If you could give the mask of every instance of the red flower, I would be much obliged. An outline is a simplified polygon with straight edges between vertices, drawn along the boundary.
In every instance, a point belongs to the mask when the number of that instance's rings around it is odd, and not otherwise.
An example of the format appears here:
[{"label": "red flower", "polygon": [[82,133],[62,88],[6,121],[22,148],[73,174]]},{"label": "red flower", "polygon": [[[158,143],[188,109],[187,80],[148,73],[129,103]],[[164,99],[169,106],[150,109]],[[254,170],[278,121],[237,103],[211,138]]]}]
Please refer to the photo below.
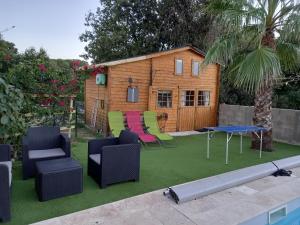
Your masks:
[{"label": "red flower", "polygon": [[87,70],[88,68],[88,64],[85,64],[83,67],[84,70]]},{"label": "red flower", "polygon": [[43,73],[47,72],[47,69],[44,64],[40,64],[39,66],[39,70]]},{"label": "red flower", "polygon": [[49,106],[49,104],[51,104],[53,100],[50,98],[46,98],[48,99],[43,99],[41,103],[42,106]]},{"label": "red flower", "polygon": [[59,81],[54,79],[54,80],[49,81],[53,84],[55,84],[59,82]]},{"label": "red flower", "polygon": [[74,86],[77,85],[78,81],[75,79],[72,80],[71,81],[70,79],[69,84]]},{"label": "red flower", "polygon": [[99,73],[103,73],[104,71],[104,67],[99,67],[95,68],[95,65],[93,65],[94,69],[93,70],[90,74],[90,75],[95,76]]},{"label": "red flower", "polygon": [[60,107],[64,107],[65,106],[65,102],[63,101],[59,101],[58,104]]},{"label": "red flower", "polygon": [[71,66],[73,69],[77,69],[80,65],[80,60],[75,60],[71,62]]},{"label": "red flower", "polygon": [[64,91],[66,87],[65,85],[61,85],[59,88],[60,91]]}]

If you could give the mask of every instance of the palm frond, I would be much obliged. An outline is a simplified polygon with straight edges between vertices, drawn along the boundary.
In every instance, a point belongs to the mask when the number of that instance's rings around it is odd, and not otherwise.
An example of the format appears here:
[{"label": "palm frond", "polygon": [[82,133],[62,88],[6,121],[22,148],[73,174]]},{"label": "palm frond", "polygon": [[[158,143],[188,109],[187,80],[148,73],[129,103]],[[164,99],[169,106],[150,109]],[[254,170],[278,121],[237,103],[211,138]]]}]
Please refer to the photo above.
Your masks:
[{"label": "palm frond", "polygon": [[263,86],[265,82],[269,82],[281,75],[281,68],[279,59],[273,49],[262,47],[255,50],[248,54],[241,62],[238,67],[238,71],[235,77],[234,85],[237,87],[240,87],[251,93],[256,91]]},{"label": "palm frond", "polygon": [[236,44],[237,40],[234,36],[230,36],[232,37],[225,37],[217,39],[210,48],[207,53],[203,62],[204,65],[207,65],[211,63],[218,63],[222,65],[226,64],[231,61],[233,55],[236,50],[237,46]]},{"label": "palm frond", "polygon": [[278,32],[280,35],[280,39],[281,39],[286,42],[289,42],[295,44],[300,45],[300,15],[298,14],[291,14],[278,31]]},{"label": "palm frond", "polygon": [[300,49],[297,45],[279,40],[277,43],[276,52],[280,60],[281,64],[283,70],[288,72],[289,71],[293,71],[297,69],[300,65]]},{"label": "palm frond", "polygon": [[228,29],[229,32],[235,32],[241,28],[245,25],[253,24],[262,23],[264,22],[265,14],[266,13],[265,9],[260,7],[256,7],[248,0],[241,0],[237,1],[233,0],[211,0],[206,9],[207,12],[214,15],[216,20],[224,25],[228,28],[232,27],[232,29]]}]

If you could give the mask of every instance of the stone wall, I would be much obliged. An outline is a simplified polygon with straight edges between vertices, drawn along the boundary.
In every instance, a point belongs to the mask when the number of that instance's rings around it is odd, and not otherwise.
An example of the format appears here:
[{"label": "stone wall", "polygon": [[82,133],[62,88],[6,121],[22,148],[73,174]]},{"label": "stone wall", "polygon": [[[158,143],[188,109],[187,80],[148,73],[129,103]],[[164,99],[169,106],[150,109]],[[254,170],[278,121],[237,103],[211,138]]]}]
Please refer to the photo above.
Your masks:
[{"label": "stone wall", "polygon": [[[300,110],[282,109],[277,108],[273,108],[272,111],[273,135],[274,140],[294,144],[300,145]],[[219,111],[219,125],[252,125],[253,107],[247,106],[233,105],[221,104]]]}]

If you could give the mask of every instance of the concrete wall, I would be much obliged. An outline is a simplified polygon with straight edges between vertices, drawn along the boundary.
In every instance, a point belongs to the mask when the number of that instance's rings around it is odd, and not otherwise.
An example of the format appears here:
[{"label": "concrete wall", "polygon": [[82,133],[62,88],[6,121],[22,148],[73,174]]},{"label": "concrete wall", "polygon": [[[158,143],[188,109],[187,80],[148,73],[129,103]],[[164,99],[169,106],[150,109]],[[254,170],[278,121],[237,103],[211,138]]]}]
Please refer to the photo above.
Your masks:
[{"label": "concrete wall", "polygon": [[[282,141],[287,143],[300,145],[300,110],[282,109],[277,108],[273,108],[272,111],[273,135],[274,140]],[[219,125],[252,125],[253,107],[247,106],[233,105],[221,104],[219,110]]]}]

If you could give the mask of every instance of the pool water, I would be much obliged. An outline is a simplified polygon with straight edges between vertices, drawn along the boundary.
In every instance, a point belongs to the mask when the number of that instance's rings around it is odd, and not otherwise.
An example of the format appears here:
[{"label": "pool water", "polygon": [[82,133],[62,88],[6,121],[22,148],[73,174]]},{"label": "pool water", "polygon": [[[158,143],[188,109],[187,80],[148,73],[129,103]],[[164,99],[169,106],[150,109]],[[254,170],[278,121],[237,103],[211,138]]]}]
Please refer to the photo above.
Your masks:
[{"label": "pool water", "polygon": [[279,221],[271,225],[300,225],[300,208],[297,209],[289,213],[288,214],[286,217]]}]

